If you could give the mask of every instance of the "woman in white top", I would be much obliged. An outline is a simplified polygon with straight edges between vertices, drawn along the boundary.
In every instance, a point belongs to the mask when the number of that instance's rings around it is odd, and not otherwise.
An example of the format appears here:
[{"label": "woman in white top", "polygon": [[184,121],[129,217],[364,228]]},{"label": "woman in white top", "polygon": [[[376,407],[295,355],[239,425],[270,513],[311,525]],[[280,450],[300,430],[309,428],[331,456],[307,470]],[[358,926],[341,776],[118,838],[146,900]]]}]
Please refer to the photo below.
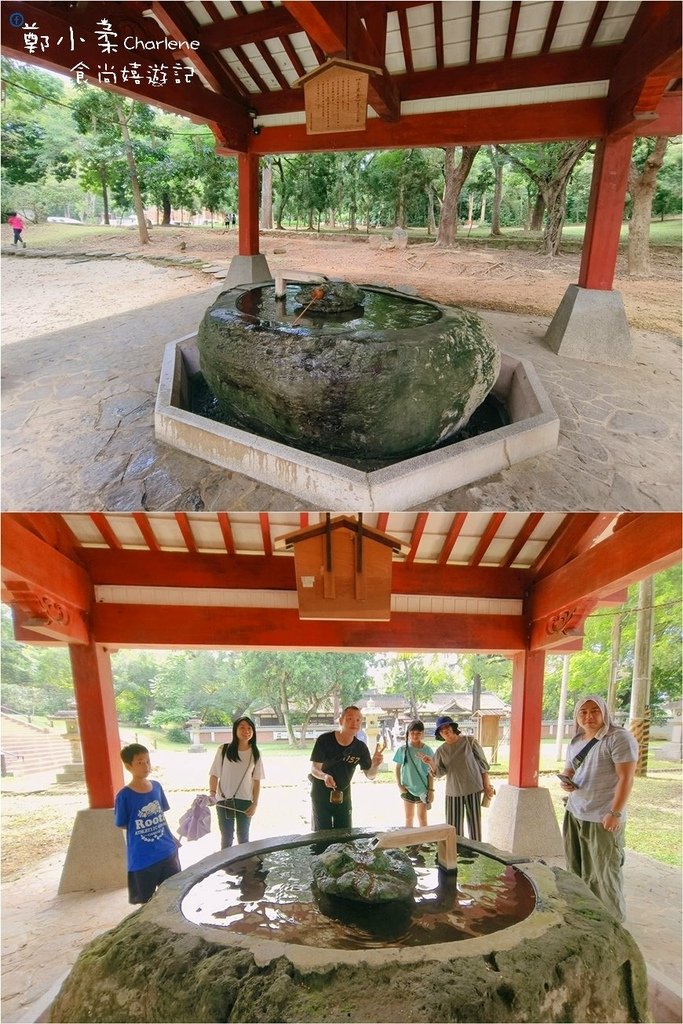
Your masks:
[{"label": "woman in white top", "polygon": [[264,777],[263,763],[257,746],[255,726],[251,719],[245,716],[234,720],[232,741],[219,747],[210,770],[209,788],[211,797],[216,801],[218,822],[220,830],[222,850],[233,845],[235,826],[237,820],[237,843],[249,842],[250,821],[257,809],[261,781]]}]

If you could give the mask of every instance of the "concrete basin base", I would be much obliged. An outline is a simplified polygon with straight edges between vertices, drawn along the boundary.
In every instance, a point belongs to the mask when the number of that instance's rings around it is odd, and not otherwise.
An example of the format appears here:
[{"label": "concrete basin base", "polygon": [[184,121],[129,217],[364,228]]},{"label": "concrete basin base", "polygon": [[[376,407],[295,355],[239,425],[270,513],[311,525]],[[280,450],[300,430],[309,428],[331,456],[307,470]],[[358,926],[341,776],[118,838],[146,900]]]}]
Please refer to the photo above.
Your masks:
[{"label": "concrete basin base", "polygon": [[200,368],[195,333],[169,343],[165,348],[155,409],[155,438],[180,450],[289,493],[309,503],[333,511],[351,508],[400,510],[420,505],[447,491],[472,483],[527,459],[557,448],[560,422],[532,365],[503,352],[501,369],[492,393],[506,405],[512,423],[488,433],[375,470],[363,471],[294,448],[238,428],[218,423],[188,411],[188,381]]}]

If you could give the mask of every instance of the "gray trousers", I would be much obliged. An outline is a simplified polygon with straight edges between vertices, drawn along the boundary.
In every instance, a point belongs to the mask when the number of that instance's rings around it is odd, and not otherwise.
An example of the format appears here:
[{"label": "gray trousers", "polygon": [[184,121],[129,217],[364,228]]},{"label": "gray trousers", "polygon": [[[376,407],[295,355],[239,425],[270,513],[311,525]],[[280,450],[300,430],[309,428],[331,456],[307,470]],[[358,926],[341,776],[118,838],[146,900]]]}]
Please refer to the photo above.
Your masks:
[{"label": "gray trousers", "polygon": [[601,823],[579,820],[567,811],[563,823],[563,834],[567,868],[579,876],[609,911],[620,921],[625,920],[625,909],[622,868],[624,863],[625,841],[623,825],[616,833],[608,832]]}]

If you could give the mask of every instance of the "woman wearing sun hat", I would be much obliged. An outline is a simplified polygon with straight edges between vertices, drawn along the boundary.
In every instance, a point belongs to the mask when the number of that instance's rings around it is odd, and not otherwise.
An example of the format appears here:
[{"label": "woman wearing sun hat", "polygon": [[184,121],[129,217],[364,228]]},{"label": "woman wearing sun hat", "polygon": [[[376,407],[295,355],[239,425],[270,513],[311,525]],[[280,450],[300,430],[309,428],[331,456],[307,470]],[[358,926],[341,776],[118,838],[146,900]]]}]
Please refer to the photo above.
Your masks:
[{"label": "woman wearing sun hat", "polygon": [[481,842],[481,805],[482,791],[490,798],[495,794],[489,779],[489,765],[481,747],[474,738],[461,734],[457,724],[450,716],[444,715],[437,718],[434,737],[444,741],[431,759],[421,754],[421,759],[430,766],[436,778],[446,776],[446,822],[454,826],[458,835],[463,835],[464,820],[467,819],[469,838]]}]

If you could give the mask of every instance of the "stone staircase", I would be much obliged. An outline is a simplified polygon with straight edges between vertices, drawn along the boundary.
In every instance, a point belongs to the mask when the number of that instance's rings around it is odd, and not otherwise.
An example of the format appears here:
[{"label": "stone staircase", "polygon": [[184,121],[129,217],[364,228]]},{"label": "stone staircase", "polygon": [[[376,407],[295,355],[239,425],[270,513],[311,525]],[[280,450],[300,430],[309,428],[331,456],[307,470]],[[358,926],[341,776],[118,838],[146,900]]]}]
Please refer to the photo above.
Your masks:
[{"label": "stone staircase", "polygon": [[55,732],[46,731],[40,728],[13,716],[3,713],[0,717],[0,748],[2,755],[2,775],[24,776],[37,773],[57,772],[71,762],[71,747],[67,740]]}]

